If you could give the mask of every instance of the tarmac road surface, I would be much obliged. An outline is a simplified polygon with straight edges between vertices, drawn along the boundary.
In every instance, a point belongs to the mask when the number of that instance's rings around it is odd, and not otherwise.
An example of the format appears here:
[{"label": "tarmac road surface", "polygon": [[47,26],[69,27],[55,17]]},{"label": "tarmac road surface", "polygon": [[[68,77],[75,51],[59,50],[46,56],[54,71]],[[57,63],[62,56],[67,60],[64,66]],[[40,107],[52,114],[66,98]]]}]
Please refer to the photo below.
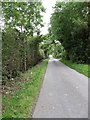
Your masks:
[{"label": "tarmac road surface", "polygon": [[88,78],[85,76],[68,67],[60,62],[58,60],[51,57],[48,64],[46,72],[43,83],[38,100],[36,104],[36,106],[32,117],[35,118],[88,118]]}]

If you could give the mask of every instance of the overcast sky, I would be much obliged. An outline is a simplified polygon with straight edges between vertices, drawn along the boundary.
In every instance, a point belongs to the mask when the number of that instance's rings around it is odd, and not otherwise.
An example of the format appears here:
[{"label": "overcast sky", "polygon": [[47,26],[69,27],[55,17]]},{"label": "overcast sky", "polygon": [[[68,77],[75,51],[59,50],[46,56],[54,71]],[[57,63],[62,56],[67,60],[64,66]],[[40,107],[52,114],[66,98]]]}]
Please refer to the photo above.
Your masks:
[{"label": "overcast sky", "polygon": [[43,14],[43,18],[44,26],[41,30],[42,35],[43,34],[47,34],[48,32],[48,25],[50,22],[50,18],[51,14],[53,11],[52,7],[55,6],[56,0],[42,0],[42,3],[46,10],[46,13]]}]

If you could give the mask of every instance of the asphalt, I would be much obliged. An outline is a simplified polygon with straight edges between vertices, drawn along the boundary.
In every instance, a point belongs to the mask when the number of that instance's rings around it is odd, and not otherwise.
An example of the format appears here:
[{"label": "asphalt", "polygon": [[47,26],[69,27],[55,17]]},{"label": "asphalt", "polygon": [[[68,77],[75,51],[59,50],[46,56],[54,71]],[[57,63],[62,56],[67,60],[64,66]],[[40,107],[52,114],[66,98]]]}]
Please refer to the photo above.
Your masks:
[{"label": "asphalt", "polygon": [[39,97],[37,101],[35,109],[32,117],[35,118],[88,118],[88,78],[85,76],[68,67],[62,63],[55,59],[51,58],[49,61],[46,72],[42,86]]}]

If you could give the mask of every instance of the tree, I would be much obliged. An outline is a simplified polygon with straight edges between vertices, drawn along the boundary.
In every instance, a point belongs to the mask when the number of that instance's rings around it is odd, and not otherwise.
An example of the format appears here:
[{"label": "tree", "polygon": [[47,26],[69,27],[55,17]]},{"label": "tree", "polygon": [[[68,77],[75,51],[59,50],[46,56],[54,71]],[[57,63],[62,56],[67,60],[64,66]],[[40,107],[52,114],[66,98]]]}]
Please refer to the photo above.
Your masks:
[{"label": "tree", "polygon": [[31,35],[32,37],[35,32],[39,35],[40,31],[39,29],[43,26],[42,21],[41,11],[42,12],[46,11],[45,10],[44,7],[43,7],[41,2],[16,2],[18,3],[12,2],[3,2],[2,5],[2,7],[4,18],[5,23],[6,27],[15,28],[20,30],[20,32],[25,32],[27,36],[28,35]]},{"label": "tree", "polygon": [[42,38],[43,40],[40,45],[40,49],[44,51],[45,58],[46,58],[51,54],[56,58],[58,58],[62,56],[62,51],[63,53],[64,49],[60,42],[55,40],[52,33],[51,32],[49,27],[49,34],[44,35]]},{"label": "tree", "polygon": [[66,59],[71,59],[72,61],[81,62],[87,62],[87,36],[89,36],[85,33],[87,33],[87,22],[88,24],[87,19],[88,21],[87,14],[87,3],[73,2],[61,2],[63,3],[57,2],[54,8],[54,12],[51,17],[50,24],[51,22],[51,30],[54,35],[55,35],[54,38],[62,43],[63,47],[65,48],[67,55]]},{"label": "tree", "polygon": [[[44,7],[43,7],[41,2],[15,2],[2,2],[2,7],[4,22],[5,24],[4,29],[2,33],[3,34],[2,43],[3,47],[2,45],[3,51],[2,49],[3,65],[3,74],[4,78],[5,76],[9,78],[14,77],[16,77],[18,72],[26,71],[28,68],[34,65],[40,60],[41,60],[41,56],[39,52],[39,42],[41,42],[40,28],[43,26],[42,21],[42,17],[41,13],[45,11]],[[36,38],[35,36],[36,33]]]}]

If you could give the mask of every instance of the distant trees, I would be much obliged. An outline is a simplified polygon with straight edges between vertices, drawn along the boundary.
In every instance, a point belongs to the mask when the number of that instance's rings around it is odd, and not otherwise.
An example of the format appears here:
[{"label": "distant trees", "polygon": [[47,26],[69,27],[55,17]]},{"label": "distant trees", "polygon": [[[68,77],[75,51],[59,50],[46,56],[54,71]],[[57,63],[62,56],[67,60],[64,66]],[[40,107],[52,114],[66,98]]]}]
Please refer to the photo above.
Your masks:
[{"label": "distant trees", "polygon": [[42,21],[42,17],[41,12],[44,12],[45,10],[41,2],[28,2],[30,3],[24,2],[3,2],[2,5],[3,16],[5,25],[3,30],[2,33],[2,58],[3,80],[7,79],[8,78],[16,77],[20,71],[24,71],[28,69],[30,67],[36,64],[41,58],[41,56],[39,52],[39,44],[41,41],[40,28],[43,26]]},{"label": "distant trees", "polygon": [[54,35],[54,38],[62,43],[63,46],[66,52],[66,59],[69,59],[73,61],[73,62],[82,63],[86,63],[88,60],[88,50],[87,46],[88,34],[88,19],[87,15],[88,11],[87,5],[88,7],[88,3],[72,2],[57,2],[54,8],[54,13],[52,14],[50,24],[51,22],[51,30]]},{"label": "distant trees", "polygon": [[48,54],[49,50],[49,49],[51,45],[52,41],[50,40],[50,36],[51,35],[47,34],[42,36],[42,40],[43,40],[40,45],[40,49],[43,50],[44,53],[44,57],[47,58],[49,53]]},{"label": "distant trees", "polygon": [[40,44],[40,49],[43,50],[44,54],[44,57],[47,58],[50,54],[54,56],[52,57],[60,58],[61,57],[63,52],[64,52],[64,49],[60,42],[54,39],[53,35],[50,30],[50,27],[49,29],[49,33],[43,36],[42,35],[42,40],[43,40]]}]

